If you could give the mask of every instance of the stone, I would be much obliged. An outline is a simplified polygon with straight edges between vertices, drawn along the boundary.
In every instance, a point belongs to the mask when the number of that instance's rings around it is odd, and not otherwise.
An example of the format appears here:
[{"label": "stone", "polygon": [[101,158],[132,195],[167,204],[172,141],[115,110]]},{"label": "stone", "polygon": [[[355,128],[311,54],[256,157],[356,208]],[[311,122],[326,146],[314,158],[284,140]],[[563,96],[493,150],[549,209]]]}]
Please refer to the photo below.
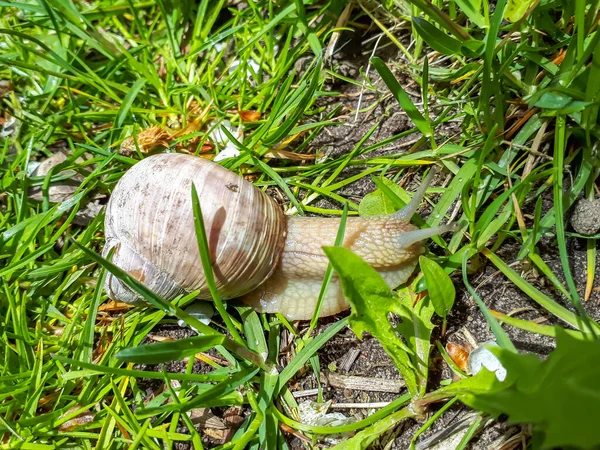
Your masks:
[{"label": "stone", "polygon": [[579,234],[588,236],[597,234],[600,230],[600,199],[592,200],[580,199],[575,206],[570,221],[573,228]]}]

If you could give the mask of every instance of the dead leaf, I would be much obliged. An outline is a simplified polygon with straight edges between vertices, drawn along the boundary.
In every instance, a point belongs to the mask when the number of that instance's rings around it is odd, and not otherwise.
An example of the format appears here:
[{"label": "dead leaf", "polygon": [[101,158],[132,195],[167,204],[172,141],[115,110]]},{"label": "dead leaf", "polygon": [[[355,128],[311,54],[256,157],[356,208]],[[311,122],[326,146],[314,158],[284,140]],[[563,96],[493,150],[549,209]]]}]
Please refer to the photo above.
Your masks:
[{"label": "dead leaf", "polygon": [[261,117],[261,113],[257,111],[241,110],[239,110],[238,113],[243,122],[253,122],[258,121]]},{"label": "dead leaf", "polygon": [[[186,142],[179,142],[176,147],[177,151],[188,154],[196,154],[198,143],[200,142],[201,138],[198,136]],[[198,153],[201,154],[207,153],[213,151],[215,147],[214,143],[208,141],[204,141]]]},{"label": "dead leaf", "polygon": [[309,160],[314,160],[316,155],[308,154],[302,154],[284,150],[279,150],[273,149],[275,150],[271,150],[264,155],[266,158],[277,159],[285,159],[298,161]]},{"label": "dead leaf", "polygon": [[161,147],[168,148],[170,144],[172,137],[166,130],[159,126],[153,126],[141,131],[136,137],[136,139],[132,136],[125,139],[120,146],[118,153],[125,156],[130,156],[136,154],[136,141],[141,153],[146,154],[151,152]]},{"label": "dead leaf", "polygon": [[118,302],[112,300],[100,306],[99,305],[98,311],[115,312],[127,310],[135,308],[135,306],[127,303],[122,302]]},{"label": "dead leaf", "polygon": [[450,342],[446,346],[446,350],[453,361],[458,367],[462,372],[466,371],[468,364],[469,351],[462,345]]}]

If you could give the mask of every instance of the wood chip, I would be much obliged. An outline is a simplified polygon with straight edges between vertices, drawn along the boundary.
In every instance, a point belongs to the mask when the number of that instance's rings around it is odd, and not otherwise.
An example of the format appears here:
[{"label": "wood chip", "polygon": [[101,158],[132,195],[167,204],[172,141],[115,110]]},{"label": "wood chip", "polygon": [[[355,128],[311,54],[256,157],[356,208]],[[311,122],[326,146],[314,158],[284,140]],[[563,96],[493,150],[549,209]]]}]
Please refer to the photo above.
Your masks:
[{"label": "wood chip", "polygon": [[400,393],[403,389],[405,385],[403,381],[399,380],[392,380],[366,377],[342,375],[330,372],[326,374],[324,373],[321,374],[322,379],[328,384],[333,387],[355,390],[381,392]]},{"label": "wood chip", "polygon": [[299,398],[304,397],[316,395],[318,394],[318,389],[314,388],[316,389],[310,389],[301,391],[297,391],[291,393],[295,398]]},{"label": "wood chip", "polygon": [[348,372],[351,368],[355,361],[358,356],[360,355],[361,351],[359,348],[351,348],[342,358],[342,360],[339,365],[339,369],[343,371]]},{"label": "wood chip", "polygon": [[337,409],[361,409],[382,408],[388,406],[391,402],[375,402],[371,403],[332,403],[330,408]]},{"label": "wood chip", "polygon": [[228,434],[228,430],[215,429],[211,428],[207,428],[203,429],[204,434],[220,442],[223,442],[226,438]]}]

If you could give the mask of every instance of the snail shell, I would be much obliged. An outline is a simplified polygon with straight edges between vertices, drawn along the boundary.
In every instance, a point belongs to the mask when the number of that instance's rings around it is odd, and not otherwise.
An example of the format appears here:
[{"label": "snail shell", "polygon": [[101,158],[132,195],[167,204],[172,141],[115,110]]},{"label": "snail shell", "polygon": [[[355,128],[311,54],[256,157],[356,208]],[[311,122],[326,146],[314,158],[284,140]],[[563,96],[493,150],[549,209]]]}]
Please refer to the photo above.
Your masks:
[{"label": "snail shell", "polygon": [[[107,208],[105,224],[106,245],[103,252],[104,257],[114,247],[112,262],[140,281],[161,297],[171,299],[180,294],[200,289],[200,298],[210,298],[201,262],[194,226],[191,187],[194,182],[201,203],[210,254],[218,291],[226,299],[240,296],[254,289],[270,276],[278,264],[286,234],[286,223],[282,212],[274,201],[250,183],[218,165],[201,158],[180,154],[159,154],[145,159],[138,163],[122,177],[111,196]],[[140,303],[142,298],[110,273],[105,286],[109,297],[130,303]]]},{"label": "snail shell", "polygon": [[[210,298],[201,262],[194,228],[191,187],[195,185],[200,199],[210,253],[218,291],[225,299],[243,296],[243,300],[261,312],[280,313],[292,320],[310,319],[313,315],[328,263],[322,247],[334,245],[340,222],[339,218],[285,217],[275,202],[264,193],[233,173],[210,161],[184,154],[160,154],[145,159],[134,166],[121,178],[110,199],[107,209],[105,226],[106,244],[104,256],[114,247],[113,262],[163,298],[169,299],[200,289],[202,298]],[[422,240],[451,229],[447,226],[419,230],[409,220],[417,208],[433,175],[432,169],[428,178],[417,191],[409,205],[394,214],[371,217],[348,217],[343,244],[376,269],[391,288],[396,288],[410,277],[423,250]],[[349,308],[338,279],[334,274],[322,306],[320,316],[332,315]],[[110,298],[131,303],[140,303],[143,299],[114,276],[108,275],[105,287]]]}]

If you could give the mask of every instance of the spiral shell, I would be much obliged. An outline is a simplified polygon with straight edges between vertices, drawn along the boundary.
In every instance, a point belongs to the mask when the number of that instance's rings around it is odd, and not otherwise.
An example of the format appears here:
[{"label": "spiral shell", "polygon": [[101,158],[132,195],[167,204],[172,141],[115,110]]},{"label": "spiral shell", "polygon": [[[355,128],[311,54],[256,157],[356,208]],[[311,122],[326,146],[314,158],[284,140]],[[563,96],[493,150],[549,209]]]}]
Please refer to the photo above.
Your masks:
[{"label": "spiral shell", "polygon": [[[210,298],[200,258],[194,226],[192,202],[192,182],[196,187],[201,206],[216,285],[223,298],[235,298],[253,290],[270,276],[279,262],[286,235],[286,222],[280,209],[273,200],[250,183],[215,163],[193,156],[181,154],[159,154],[147,158],[136,164],[122,177],[111,196],[106,212],[105,227],[106,245],[103,252],[105,258],[113,247],[112,262],[140,281],[161,297],[171,299],[180,294],[200,290],[200,298]],[[130,303],[141,303],[143,299],[110,273],[104,286],[109,297]]]}]

